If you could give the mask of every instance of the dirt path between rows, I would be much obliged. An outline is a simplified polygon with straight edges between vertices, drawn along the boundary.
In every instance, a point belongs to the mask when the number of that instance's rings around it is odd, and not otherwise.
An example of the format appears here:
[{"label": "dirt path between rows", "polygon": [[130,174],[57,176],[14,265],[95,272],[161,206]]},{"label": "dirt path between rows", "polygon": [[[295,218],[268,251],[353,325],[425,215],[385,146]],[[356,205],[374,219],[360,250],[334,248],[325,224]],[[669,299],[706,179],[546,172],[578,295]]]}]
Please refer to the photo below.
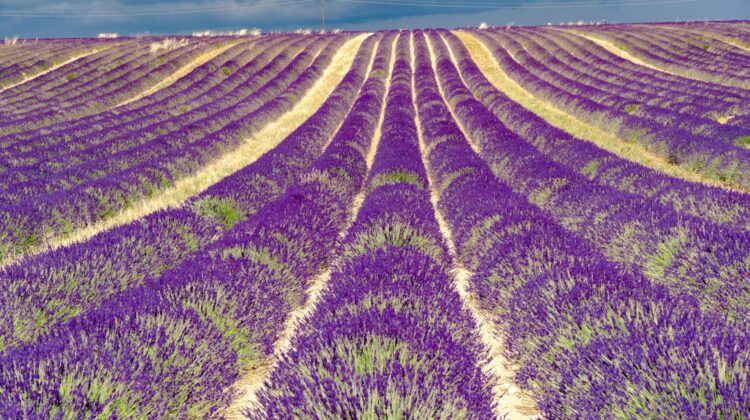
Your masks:
[{"label": "dirt path between rows", "polygon": [[178,207],[190,198],[202,192],[211,186],[255,161],[261,156],[276,146],[312,115],[316,112],[343,78],[353,62],[354,55],[367,34],[362,34],[349,40],[341,47],[324,73],[297,103],[291,110],[244,140],[240,146],[210,163],[191,175],[177,180],[174,185],[151,198],[140,200],[112,217],[78,230],[67,236],[49,239],[44,246],[30,250],[21,256],[0,261],[0,269],[27,257],[72,244],[86,241],[97,234],[113,228],[139,219],[159,210]]},{"label": "dirt path between rows", "polygon": [[198,67],[208,62],[230,48],[238,44],[240,42],[238,41],[210,51],[200,56],[178,69],[172,74],[148,89],[111,107],[110,109],[114,109],[131,103],[153,94],[167,87],[168,87],[187,75]]},{"label": "dirt path between rows", "polygon": [[[445,242],[454,261],[454,265],[450,273],[454,281],[454,287],[463,302],[464,306],[471,314],[477,326],[477,332],[483,344],[490,352],[485,369],[497,382],[493,389],[496,417],[512,420],[538,418],[541,414],[531,394],[527,391],[523,390],[515,383],[514,378],[516,369],[504,355],[504,339],[496,327],[490,315],[481,310],[475,298],[468,289],[472,273],[460,263],[450,227],[437,206],[440,198],[432,177],[429,164],[425,155],[427,148],[424,142],[422,125],[417,112],[415,117],[417,126],[419,144],[430,187],[430,196],[436,219]],[[469,144],[476,153],[477,151],[460,122],[455,118],[439,82],[437,84],[444,103]],[[434,74],[438,77],[435,55],[429,37],[425,37],[429,48]],[[412,67],[416,68],[414,43],[412,38]],[[412,82],[413,100],[416,101],[416,86]],[[415,112],[418,106],[414,102]]]},{"label": "dirt path between rows", "polygon": [[[629,142],[597,127],[587,123],[568,113],[558,108],[553,104],[537,97],[520,85],[506,74],[494,58],[491,51],[484,43],[467,32],[455,31],[454,34],[459,37],[466,47],[471,57],[485,76],[494,87],[525,108],[540,117],[549,124],[579,139],[588,141],[624,159],[655,170],[663,174],[687,181],[721,188],[728,191],[750,192],[749,190],[738,185],[729,186],[716,180],[706,177],[699,173],[671,164],[664,158],[650,151],[640,144]],[[452,50],[448,47],[455,65],[457,61]]]},{"label": "dirt path between rows", "polygon": [[[333,269],[329,268],[317,276],[312,282],[306,291],[307,298],[304,305],[291,312],[286,322],[284,330],[274,345],[274,355],[261,363],[255,370],[244,377],[234,385],[237,395],[235,399],[227,410],[226,415],[227,419],[244,419],[243,410],[256,408],[258,393],[263,387],[266,379],[271,375],[281,357],[290,350],[292,341],[301,323],[315,311],[322,293],[325,289]],[[380,115],[366,159],[367,169],[371,168],[381,135],[381,130],[386,102],[384,97],[380,112]],[[356,217],[364,199],[365,191],[360,191],[353,200],[347,226],[339,235],[343,238]],[[373,50],[365,81],[371,72],[379,44],[378,43]],[[386,93],[390,83],[390,70],[386,79]],[[336,267],[340,262],[335,258],[329,267]],[[395,41],[391,56],[391,67],[393,63],[393,53],[395,49]]]},{"label": "dirt path between rows", "polygon": [[20,81],[6,87],[0,87],[0,93],[18,86],[31,81],[42,76],[59,69],[78,60],[105,50],[110,48],[113,46],[108,46],[108,47],[96,49],[92,51],[80,54],[73,57],[46,70],[27,77]]},{"label": "dirt path between rows", "polygon": [[[730,76],[727,78],[721,78],[701,70],[685,68],[676,68],[675,70],[665,67],[650,63],[633,55],[607,40],[590,35],[576,30],[566,31],[591,41],[604,48],[613,54],[631,62],[657,71],[692,80],[719,85],[747,89],[746,85]],[[746,48],[726,40],[721,40],[726,43],[742,49],[747,50]]]}]

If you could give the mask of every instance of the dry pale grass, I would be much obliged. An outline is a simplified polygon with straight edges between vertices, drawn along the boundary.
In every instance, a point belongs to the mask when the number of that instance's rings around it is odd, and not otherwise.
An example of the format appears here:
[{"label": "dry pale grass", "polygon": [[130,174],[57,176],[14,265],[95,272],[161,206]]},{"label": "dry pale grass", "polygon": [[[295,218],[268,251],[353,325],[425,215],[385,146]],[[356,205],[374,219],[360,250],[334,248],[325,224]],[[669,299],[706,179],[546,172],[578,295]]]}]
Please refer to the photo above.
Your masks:
[{"label": "dry pale grass", "polygon": [[[275,368],[279,359],[290,349],[292,340],[296,334],[299,326],[315,309],[322,293],[326,286],[331,275],[331,269],[329,268],[318,275],[312,282],[306,291],[307,298],[304,305],[294,309],[286,320],[285,327],[279,338],[274,344],[274,354],[265,360],[261,361],[253,370],[243,373],[241,378],[233,386],[236,397],[224,413],[225,417],[229,419],[244,419],[243,410],[255,408],[257,402],[258,392],[263,388],[264,382]],[[368,34],[364,34],[356,38],[356,43],[351,41],[343,46],[334,57],[332,67],[338,67],[341,74],[340,81],[351,64],[361,43]],[[352,223],[358,210],[355,198],[349,224]],[[375,56],[375,50],[373,50],[367,73],[371,71]],[[341,66],[342,56],[349,60],[345,68]],[[376,147],[375,143],[380,139],[376,135],[370,153]],[[340,233],[342,237],[345,233],[346,229]],[[332,88],[325,97],[331,94]],[[329,145],[333,137],[327,142]],[[372,163],[368,162],[368,169]],[[335,266],[337,261],[330,265]],[[318,106],[322,105],[322,101]]]},{"label": "dry pale grass", "polygon": [[131,98],[124,100],[111,108],[114,109],[128,104],[153,94],[171,85],[187,75],[198,67],[210,61],[228,49],[237,44],[237,42],[233,42],[210,51],[200,56],[178,69],[173,73],[150,88],[142,92]]},{"label": "dry pale grass", "polygon": [[[599,35],[578,30],[565,30],[596,43],[610,52],[622,58],[637,64],[643,66],[662,72],[693,80],[746,89],[750,86],[746,83],[731,76],[727,76],[708,73],[698,69],[673,65],[666,65],[657,61],[640,58],[624,50],[612,42]],[[737,46],[739,45],[731,44]]]},{"label": "dry pale grass", "polygon": [[[291,110],[246,139],[238,148],[215,160],[193,174],[176,181],[173,186],[163,191],[157,196],[137,202],[112,217],[78,230],[64,237],[55,237],[48,240],[46,246],[30,250],[22,258],[72,244],[86,241],[97,234],[113,228],[139,219],[162,209],[178,207],[191,197],[200,193],[212,185],[252,163],[265,153],[277,145],[297,128],[319,108],[342,79],[353,61],[354,55],[367,34],[363,34],[348,40],[337,52],[331,65],[327,68],[322,76]],[[7,266],[19,259],[2,261],[0,268]]]},{"label": "dry pale grass", "polygon": [[8,86],[4,87],[0,87],[0,93],[4,92],[4,91],[15,87],[33,80],[46,74],[56,70],[66,65],[88,56],[110,48],[110,46],[106,47],[100,48],[85,52],[75,56],[46,70],[26,77],[22,80],[18,82]]},{"label": "dry pale grass", "polygon": [[639,58],[620,48],[613,43],[606,39],[596,36],[592,34],[576,30],[571,30],[572,33],[595,43],[615,55],[621,58],[641,66],[646,67],[661,72],[671,74],[677,76],[686,77],[682,75],[664,67],[652,64]]},{"label": "dry pale grass", "polygon": [[750,52],[750,47],[745,44],[740,43],[738,40],[732,38],[719,35],[711,34],[713,36],[725,43],[733,46],[739,49]]},{"label": "dry pale grass", "polygon": [[[385,83],[385,87],[384,91],[386,96],[382,102],[378,121],[373,134],[373,141],[366,157],[366,163],[368,170],[372,167],[382,135],[382,124],[384,120],[385,109],[387,104],[387,96],[391,83],[391,75],[393,67],[395,63],[396,50],[395,45],[396,41],[394,39],[391,50],[391,55],[389,61],[389,68]],[[365,189],[362,189],[354,198],[352,205],[352,210],[349,216],[349,224],[352,224],[356,218],[362,205],[363,205],[366,194]]]},{"label": "dry pale grass", "polygon": [[180,39],[172,38],[166,38],[159,42],[154,42],[150,44],[150,53],[155,54],[161,50],[170,51],[189,45],[189,40],[185,38]]},{"label": "dry pale grass", "polygon": [[[454,265],[450,273],[454,281],[454,288],[459,295],[465,308],[470,312],[477,326],[477,332],[482,342],[489,352],[489,356],[484,371],[490,375],[497,381],[493,389],[497,418],[516,419],[539,418],[541,414],[531,394],[516,385],[514,379],[517,366],[513,366],[504,353],[504,340],[499,331],[495,328],[491,315],[482,311],[474,296],[469,290],[469,283],[472,273],[463,267],[457,253],[451,229],[438,207],[439,195],[429,170],[427,174],[430,187],[430,196],[436,219],[445,242],[454,261]],[[416,119],[418,138],[424,166],[429,169],[426,154],[428,149],[424,142],[422,124],[417,114]],[[440,83],[438,83],[438,88],[443,99],[454,120],[463,133],[469,145],[477,152],[475,146],[467,135],[465,129],[455,117]],[[427,36],[427,44],[430,51],[433,70],[437,77],[437,67],[436,58],[431,41]],[[412,66],[415,68],[414,47],[412,38]],[[414,101],[416,98],[416,90],[414,82],[412,86]]]},{"label": "dry pale grass", "polygon": [[736,117],[733,115],[727,115],[729,116],[724,116],[717,118],[717,122],[721,124],[726,124],[726,123]]},{"label": "dry pale grass", "polygon": [[[672,25],[658,25],[658,28],[667,30],[679,34],[688,34],[693,35],[695,34],[712,39],[718,40],[725,43],[746,51],[750,51],[750,45],[738,39],[727,36],[707,30],[701,30],[697,28]],[[647,25],[637,25],[647,28],[650,27]]]},{"label": "dry pale grass", "polygon": [[622,158],[658,171],[670,176],[692,182],[718,187],[726,190],[748,192],[748,190],[736,185],[730,187],[725,184],[684,167],[670,164],[666,159],[653,153],[641,145],[629,142],[611,133],[580,120],[574,116],[558,108],[553,104],[540,98],[536,97],[510,78],[501,68],[492,55],[491,51],[479,40],[469,33],[462,31],[455,31],[456,35],[460,38],[469,51],[471,56],[485,76],[497,89],[528,110],[534,113],[551,125],[564,131],[577,138],[591,142],[604,149]]}]

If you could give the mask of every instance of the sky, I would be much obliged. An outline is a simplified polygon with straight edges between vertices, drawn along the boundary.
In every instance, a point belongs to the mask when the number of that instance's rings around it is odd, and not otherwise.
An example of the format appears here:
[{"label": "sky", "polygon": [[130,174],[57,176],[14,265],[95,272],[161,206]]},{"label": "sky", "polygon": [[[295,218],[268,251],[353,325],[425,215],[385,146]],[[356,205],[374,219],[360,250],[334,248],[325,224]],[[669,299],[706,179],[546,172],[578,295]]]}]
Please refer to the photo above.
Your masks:
[{"label": "sky", "polygon": [[[264,31],[289,31],[301,28],[321,28],[321,0],[315,0],[76,0],[0,0],[0,37],[18,36],[22,38],[92,36],[105,32],[123,35],[148,34],[180,34],[206,30],[225,31],[246,28],[259,28]],[[469,0],[465,1],[437,0],[327,0],[326,5],[326,27],[353,30],[399,29],[437,27],[449,28],[475,26],[483,22],[492,25],[542,25],[575,21],[620,23],[625,22],[750,19],[750,0]]]}]

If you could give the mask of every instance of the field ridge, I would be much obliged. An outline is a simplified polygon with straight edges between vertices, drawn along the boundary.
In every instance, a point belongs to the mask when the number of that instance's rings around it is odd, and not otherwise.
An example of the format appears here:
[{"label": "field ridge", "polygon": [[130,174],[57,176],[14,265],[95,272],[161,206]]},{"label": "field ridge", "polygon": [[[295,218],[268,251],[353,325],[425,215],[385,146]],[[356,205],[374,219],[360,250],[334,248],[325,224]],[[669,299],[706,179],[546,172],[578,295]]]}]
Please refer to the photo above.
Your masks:
[{"label": "field ridge", "polygon": [[[477,303],[469,284],[472,273],[463,264],[455,244],[451,228],[439,208],[440,193],[435,184],[425,154],[429,153],[423,139],[423,129],[417,116],[417,123],[423,160],[426,167],[430,184],[431,200],[437,221],[444,239],[453,258],[453,265],[451,274],[454,282],[454,287],[477,324],[478,333],[483,345],[488,349],[489,357],[485,369],[493,375],[497,382],[494,387],[495,408],[498,418],[506,418],[510,420],[536,418],[540,415],[539,410],[531,396],[516,383],[514,379],[516,372],[503,352],[505,346],[501,329],[492,319]],[[450,116],[462,132],[467,143],[475,153],[479,153],[476,146],[470,139],[465,128],[453,113],[443,90],[441,83],[437,82],[438,90]],[[432,66],[436,78],[439,78],[436,59],[431,40],[427,37],[426,42],[429,50]]]},{"label": "field ridge", "polygon": [[553,126],[581,139],[594,143],[599,147],[630,161],[653,169],[670,176],[688,181],[695,182],[732,191],[750,192],[747,188],[737,184],[728,185],[681,166],[670,164],[667,160],[636,143],[628,141],[582,120],[547,101],[534,95],[503,72],[492,57],[488,48],[480,41],[475,39],[471,34],[456,30],[456,35],[461,38],[480,68],[495,87],[526,108],[539,116]]},{"label": "field ridge", "polygon": [[[237,396],[232,402],[227,410],[227,418],[232,419],[246,418],[243,413],[246,410],[253,410],[257,402],[257,393],[262,389],[263,385],[273,370],[277,361],[288,351],[300,325],[314,312],[321,294],[325,289],[333,268],[339,264],[339,257],[334,257],[329,267],[324,270],[312,279],[305,292],[306,297],[304,305],[294,308],[287,318],[283,331],[273,346],[273,355],[256,370],[239,380],[234,386],[237,390]],[[356,216],[358,210],[356,197],[352,202],[348,225],[338,234],[343,238]],[[377,53],[377,48],[382,38],[373,50],[370,60],[365,81],[370,76]],[[324,150],[328,148],[343,123],[343,121],[325,144]],[[377,147],[377,137],[368,152],[368,157]],[[387,78],[386,87],[389,83],[389,78]],[[356,196],[364,195],[363,191]],[[372,167],[369,161],[368,168]]]},{"label": "field ridge", "polygon": [[176,82],[181,78],[184,77],[201,65],[208,62],[233,46],[237,45],[237,42],[229,42],[224,45],[216,48],[198,57],[181,67],[177,69],[170,75],[160,81],[153,86],[140,93],[117,104],[110,108],[115,109],[139,100],[155,93],[167,87]]},{"label": "field ridge", "polygon": [[238,148],[225,154],[197,171],[192,175],[177,180],[174,185],[152,198],[139,201],[112,217],[78,230],[67,236],[48,239],[43,246],[26,252],[23,256],[10,257],[0,261],[0,269],[28,257],[73,244],[83,242],[102,232],[139,219],[163,209],[179,207],[190,198],[205,190],[227,176],[249,165],[276,145],[317,110],[344,75],[347,64],[351,64],[356,48],[366,35],[361,35],[350,40],[336,53],[337,60],[327,68],[323,76],[317,81],[309,92],[289,111],[276,120],[268,124],[260,131],[246,138]]},{"label": "field ridge", "polygon": [[84,52],[78,55],[72,57],[63,62],[57,64],[53,66],[46,70],[27,76],[23,80],[4,87],[0,87],[0,94],[8,90],[24,84],[29,82],[37,78],[57,70],[67,65],[86,57],[105,50],[110,47],[106,47],[99,49],[95,49],[91,51]]},{"label": "field ridge", "polygon": [[21,40],[0,46],[0,152],[0,418],[477,418],[746,418],[750,403],[750,21],[484,27],[477,28],[189,35]]}]

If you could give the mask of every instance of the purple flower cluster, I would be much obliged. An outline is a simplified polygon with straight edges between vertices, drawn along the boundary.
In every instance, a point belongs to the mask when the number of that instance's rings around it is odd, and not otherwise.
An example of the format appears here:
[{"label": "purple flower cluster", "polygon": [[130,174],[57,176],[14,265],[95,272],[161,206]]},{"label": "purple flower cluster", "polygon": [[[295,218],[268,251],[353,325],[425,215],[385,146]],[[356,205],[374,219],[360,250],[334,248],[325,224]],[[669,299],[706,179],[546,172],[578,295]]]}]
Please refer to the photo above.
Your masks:
[{"label": "purple flower cluster", "polygon": [[[750,407],[748,380],[750,332],[745,328],[702,314],[695,299],[679,294],[671,295],[665,288],[619,269],[586,241],[568,232],[546,214],[499,182],[483,158],[492,149],[513,147],[499,124],[487,124],[493,117],[475,97],[452,87],[463,83],[447,57],[441,36],[432,31],[428,35],[437,54],[439,79],[457,118],[469,133],[481,133],[488,141],[480,143],[481,157],[472,150],[441,98],[423,37],[417,33],[418,95],[426,105],[420,107],[428,153],[427,160],[436,185],[440,185],[438,206],[451,228],[460,258],[473,273],[470,284],[481,305],[491,314],[507,336],[508,355],[521,365],[516,379],[534,393],[544,414],[551,418],[640,417],[644,416],[706,418],[742,416]],[[537,163],[523,162],[539,169]]]},{"label": "purple flower cluster", "polygon": [[[54,192],[48,193],[0,208],[0,221],[8,230],[0,233],[0,256],[23,251],[26,247],[42,244],[49,233],[58,234],[108,218],[137,199],[149,196],[170,185],[177,179],[193,172],[222,153],[242,143],[252,133],[290,109],[314,83],[332,59],[336,50],[345,40],[343,35],[335,35],[321,40],[328,47],[314,59],[311,65],[297,74],[291,72],[290,80],[282,73],[264,85],[260,90],[271,89],[277,95],[269,98],[261,93],[246,98],[249,114],[241,113],[243,102],[222,111],[221,118],[213,117],[224,126],[214,127],[215,131],[195,124],[180,128],[177,134],[168,135],[105,158],[92,161],[82,166],[69,177],[62,177],[58,191],[54,191],[54,175],[43,183]],[[85,182],[67,189],[63,188],[78,178],[90,178]],[[266,103],[254,101],[257,95],[263,96]]]},{"label": "purple flower cluster", "polygon": [[71,38],[73,39],[45,40],[31,44],[23,41],[19,44],[13,46],[0,44],[0,56],[2,63],[0,63],[0,90],[22,81],[26,78],[45,71],[74,57],[91,51],[102,46],[114,44],[108,41],[99,41]]},{"label": "purple flower cluster", "polygon": [[672,163],[682,165],[685,169],[701,173],[722,182],[750,187],[750,150],[722,142],[713,141],[685,130],[665,125],[656,121],[629,114],[623,110],[602,105],[588,98],[589,93],[575,94],[538,77],[527,67],[533,65],[527,62],[524,66],[516,60],[507,49],[498,43],[499,33],[494,31],[473,31],[472,33],[483,41],[491,50],[498,63],[508,75],[526,89],[579,118],[602,129],[616,134],[626,140],[638,143]]},{"label": "purple flower cluster", "polygon": [[259,397],[259,406],[248,415],[260,418],[298,418],[326,416],[341,418],[493,418],[490,384],[481,369],[482,348],[474,328],[474,321],[464,308],[448,274],[450,260],[430,203],[428,179],[421,160],[412,94],[412,75],[409,50],[411,33],[402,33],[398,41],[380,142],[367,181],[367,196],[341,247],[342,258],[335,268],[315,310],[299,327],[290,352],[284,355]]},{"label": "purple flower cluster", "polygon": [[[610,77],[617,77],[612,74],[604,79],[590,76],[591,63],[581,61],[571,66],[552,55],[545,42],[537,42],[536,31],[530,30],[513,30],[496,33],[504,39],[503,43],[517,61],[534,74],[544,80],[571,93],[583,96],[609,108],[620,109],[632,115],[657,122],[666,126],[673,126],[704,137],[708,141],[721,141],[731,145],[739,139],[750,138],[750,130],[739,127],[722,124],[708,117],[722,106],[696,97],[686,97],[683,92],[673,92],[669,98],[636,89],[633,83],[629,83],[625,86],[610,82]],[[673,109],[666,109],[658,106],[650,105],[655,101],[662,101],[670,105]],[[727,106],[731,103],[724,101],[718,101]],[[643,86],[652,86],[646,81]]]},{"label": "purple flower cluster", "polygon": [[[449,97],[471,98],[465,106],[456,107],[455,112],[497,177],[505,182],[515,191],[524,195],[532,202],[545,210],[562,226],[579,234],[597,246],[608,258],[645,275],[653,281],[665,284],[678,293],[686,292],[697,298],[705,308],[733,318],[746,319],[750,313],[750,296],[746,292],[750,286],[750,267],[746,263],[750,251],[750,233],[709,222],[699,218],[679,213],[650,198],[630,194],[605,185],[596,184],[580,173],[563,166],[546,156],[500,122],[485,105],[477,102],[458,74],[442,44],[438,43],[439,76]],[[468,66],[468,60],[460,60],[462,76],[472,84],[485,78],[477,67]],[[460,57],[466,55],[463,45],[450,34],[445,33],[446,39],[453,39],[452,48]]]},{"label": "purple flower cluster", "polygon": [[[300,176],[321,153],[324,146],[344,119],[365,76],[369,59],[367,52],[372,50],[375,38],[367,40],[360,55],[345,78],[315,115],[304,123],[273,150],[251,165],[224,179],[192,199],[183,208],[161,211],[134,222],[100,234],[88,241],[24,260],[7,268],[0,276],[0,283],[4,286],[0,296],[0,321],[0,349],[22,341],[29,341],[58,323],[97,304],[114,293],[139,285],[147,277],[157,277],[162,272],[176,265],[190,254],[216,239],[219,233],[252,215],[264,205],[277,198],[290,185],[299,180]],[[119,256],[113,262],[111,255]],[[35,317],[27,316],[34,311]]]},{"label": "purple flower cluster", "polygon": [[[382,66],[391,46],[384,40],[378,50],[372,73],[358,96],[376,42],[382,37],[379,33],[362,44],[353,68],[335,92],[286,147],[307,152],[306,138],[323,145],[318,136],[336,131],[334,111],[345,120],[321,158],[315,161],[304,177],[273,202],[259,210],[255,216],[238,223],[217,240],[158,277],[110,297],[94,308],[46,333],[35,343],[16,347],[0,357],[0,412],[5,417],[48,417],[56,414],[113,417],[201,417],[217,413],[232,398],[231,386],[241,372],[251,368],[268,356],[290,310],[305,300],[305,286],[328,262],[347,220],[347,211],[366,174],[365,154],[377,123],[374,116],[382,101],[385,72]],[[261,173],[274,177],[267,165]]]},{"label": "purple flower cluster", "polygon": [[547,157],[599,184],[651,199],[670,206],[679,213],[685,213],[717,223],[744,230],[750,230],[750,198],[745,194],[732,192],[674,178],[626,160],[598,147],[590,142],[578,139],[547,123],[543,119],[512,100],[494,87],[482,74],[458,39],[448,32],[441,32],[452,46],[469,89],[504,125],[530,143]]}]

